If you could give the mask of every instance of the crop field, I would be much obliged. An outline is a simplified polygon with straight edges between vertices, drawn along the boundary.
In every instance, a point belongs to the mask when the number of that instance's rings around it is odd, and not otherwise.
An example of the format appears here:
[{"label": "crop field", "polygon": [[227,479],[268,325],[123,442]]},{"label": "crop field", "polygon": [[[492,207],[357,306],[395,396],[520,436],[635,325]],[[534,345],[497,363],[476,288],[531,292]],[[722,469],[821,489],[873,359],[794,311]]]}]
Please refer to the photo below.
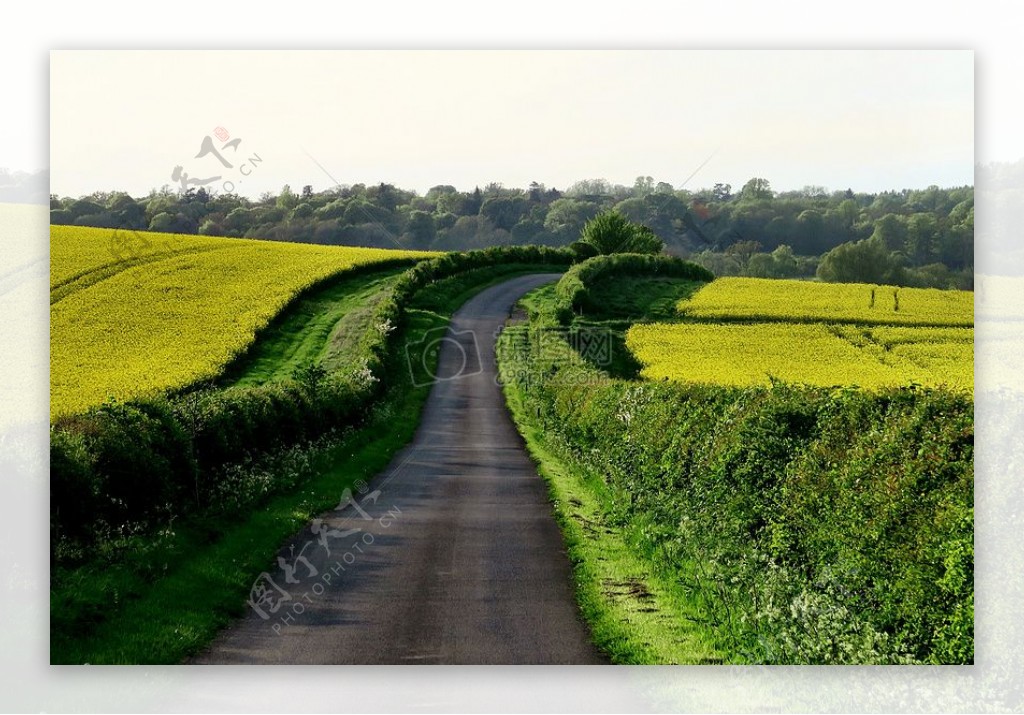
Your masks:
[{"label": "crop field", "polygon": [[419,252],[277,243],[267,241],[134,233],[127,239],[110,230],[55,226],[51,231],[51,419],[79,412],[113,397],[123,399],[178,389],[217,376],[226,364],[250,346],[261,329],[300,292],[325,279],[355,267],[429,255]]},{"label": "crop field", "polygon": [[51,295],[67,285],[97,282],[102,275],[115,273],[134,265],[160,259],[176,253],[187,253],[231,247],[233,239],[179,234],[164,234],[141,231],[127,231],[77,226],[52,226],[50,230],[51,242],[50,286]]},{"label": "crop field", "polygon": [[903,288],[865,284],[829,284],[792,280],[724,277],[716,280],[699,291],[691,298],[680,301],[677,306],[683,316],[705,320],[738,320],[816,322],[820,321],[873,324],[955,326],[969,327],[974,325],[974,296],[972,292],[932,289]]},{"label": "crop field", "polygon": [[[855,386],[867,389],[904,386],[912,384],[972,391],[974,387],[974,339],[972,294],[955,291],[898,289],[900,311],[894,310],[894,287],[738,278],[720,278],[677,305],[683,322],[638,324],[627,331],[626,345],[642,366],[640,376],[653,380],[669,380],[733,386],[769,385],[774,380],[820,386]],[[876,303],[870,304],[873,289]]]},{"label": "crop field", "polygon": [[[794,324],[786,323],[725,325],[697,323],[671,324],[643,324],[634,326],[627,332],[627,346],[644,366],[641,375],[650,380],[669,380],[738,386],[769,385],[772,379],[819,386],[852,385],[870,389],[915,383],[932,386],[945,385],[970,389],[973,377],[973,339],[961,334],[944,341],[925,334],[919,342],[905,333],[917,330],[907,328],[890,350],[867,338],[858,329],[844,330],[822,324]],[[971,329],[958,329],[962,333],[972,334]]]}]

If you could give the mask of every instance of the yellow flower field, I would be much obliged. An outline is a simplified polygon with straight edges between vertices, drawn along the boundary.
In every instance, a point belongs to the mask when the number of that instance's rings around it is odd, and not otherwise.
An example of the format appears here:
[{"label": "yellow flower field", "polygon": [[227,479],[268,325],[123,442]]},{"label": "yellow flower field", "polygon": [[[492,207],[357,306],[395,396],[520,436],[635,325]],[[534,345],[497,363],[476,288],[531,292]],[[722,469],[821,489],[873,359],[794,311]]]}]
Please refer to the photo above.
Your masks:
[{"label": "yellow flower field", "polygon": [[[916,384],[974,391],[974,362],[973,296],[968,292],[899,288],[899,311],[894,310],[893,287],[721,277],[678,305],[683,323],[633,325],[626,334],[627,346],[643,366],[641,374],[644,378],[738,386],[767,385],[776,380],[820,386],[857,386],[868,389]],[[874,307],[870,302],[872,288],[875,292]]]},{"label": "yellow flower field", "polygon": [[692,318],[722,320],[800,321],[805,322],[822,321],[879,324],[957,326],[972,327],[974,320],[974,296],[972,292],[933,289],[901,288],[863,284],[820,283],[807,281],[725,277],[713,281],[677,306],[682,315]]},{"label": "yellow flower field", "polygon": [[176,252],[186,252],[229,247],[234,239],[178,234],[165,234],[149,232],[59,225],[50,227],[51,247],[50,286],[52,290],[89,275],[110,268],[123,267],[134,261],[150,260]]},{"label": "yellow flower field", "polygon": [[872,341],[847,339],[841,332],[827,325],[782,323],[730,324],[679,323],[634,325],[627,333],[627,346],[644,366],[641,375],[647,379],[719,384],[734,386],[769,385],[772,379],[819,386],[856,386],[871,389],[916,383],[931,386],[943,385],[971,390],[973,382],[973,341],[924,339],[914,342],[906,335],[889,351]]},{"label": "yellow flower field", "polygon": [[123,399],[177,389],[218,375],[225,365],[253,342],[256,335],[297,293],[321,280],[356,266],[403,258],[427,257],[429,253],[282,243],[267,241],[138,233],[127,244],[111,230],[72,227],[51,228],[51,418],[76,413],[103,402],[109,396]]}]

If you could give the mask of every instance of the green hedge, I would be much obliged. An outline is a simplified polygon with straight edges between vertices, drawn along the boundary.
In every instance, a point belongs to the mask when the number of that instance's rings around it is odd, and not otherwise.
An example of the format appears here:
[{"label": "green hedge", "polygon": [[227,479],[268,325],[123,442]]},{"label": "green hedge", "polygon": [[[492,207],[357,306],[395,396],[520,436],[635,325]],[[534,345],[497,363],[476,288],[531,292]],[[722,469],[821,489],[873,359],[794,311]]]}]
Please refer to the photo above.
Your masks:
[{"label": "green hedge", "polygon": [[531,351],[532,342],[510,327],[503,336],[502,366],[576,470],[600,476],[607,486],[607,518],[630,532],[656,567],[703,599],[722,646],[739,662],[798,663],[973,662],[973,401],[959,393],[904,388],[875,393],[778,385],[771,388],[743,389],[613,380],[571,356],[554,361],[548,341],[544,357]]},{"label": "green hedge", "polygon": [[[468,253],[451,253],[420,262],[401,275],[388,298],[378,304],[375,315],[360,344],[366,367],[349,374],[338,372],[321,376],[311,373],[307,378],[241,388],[198,390],[170,397],[109,403],[51,426],[50,455],[51,514],[51,545],[68,540],[84,548],[118,534],[151,528],[155,524],[214,507],[225,465],[240,463],[255,454],[319,437],[331,430],[358,424],[388,377],[388,362],[402,336],[406,307],[422,287],[468,270],[508,263],[569,266],[574,254],[567,250],[528,246],[492,248]],[[377,329],[385,323],[398,329],[389,331]]]},{"label": "green hedge", "polygon": [[696,281],[711,282],[715,276],[705,268],[673,256],[642,254],[611,254],[597,256],[577,264],[565,273],[556,286],[557,314],[562,324],[567,324],[578,310],[592,310],[596,308],[592,300],[591,289],[604,278],[623,275],[676,277]]}]

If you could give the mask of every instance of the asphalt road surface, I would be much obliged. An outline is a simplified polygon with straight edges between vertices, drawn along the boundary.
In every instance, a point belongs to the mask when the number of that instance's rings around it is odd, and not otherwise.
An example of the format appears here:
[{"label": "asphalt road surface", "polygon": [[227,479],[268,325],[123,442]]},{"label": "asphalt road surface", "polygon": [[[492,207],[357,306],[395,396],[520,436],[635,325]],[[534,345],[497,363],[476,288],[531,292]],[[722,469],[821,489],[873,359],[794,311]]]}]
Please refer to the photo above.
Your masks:
[{"label": "asphalt road surface", "polygon": [[294,537],[280,552],[277,565],[255,583],[246,616],[220,634],[210,648],[191,661],[206,664],[595,664],[606,662],[591,643],[573,596],[570,566],[546,490],[509,416],[495,376],[494,338],[519,296],[557,277],[537,274],[516,278],[482,291],[455,313],[448,337],[439,336],[438,381],[433,385],[414,441],[398,453],[387,469],[339,500],[345,508],[327,513]]}]

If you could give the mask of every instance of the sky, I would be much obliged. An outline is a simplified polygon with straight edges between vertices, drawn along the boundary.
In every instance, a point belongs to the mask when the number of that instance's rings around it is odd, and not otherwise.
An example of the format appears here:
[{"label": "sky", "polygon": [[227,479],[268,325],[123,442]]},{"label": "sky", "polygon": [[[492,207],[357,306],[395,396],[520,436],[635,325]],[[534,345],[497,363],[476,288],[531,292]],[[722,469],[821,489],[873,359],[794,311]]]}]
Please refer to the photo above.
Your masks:
[{"label": "sky", "polygon": [[340,184],[387,182],[422,193],[439,183],[466,190],[492,182],[522,188],[534,181],[562,189],[581,179],[601,178],[630,186],[638,175],[693,189],[727,182],[738,188],[754,176],[768,179],[775,190],[798,189],[806,185],[863,191],[972,184],[974,167],[974,53],[969,50],[881,51],[461,51],[160,51],[53,51],[50,56],[50,191],[67,197],[119,189],[138,197],[162,186],[200,186],[252,196],[310,184],[318,191]]}]

